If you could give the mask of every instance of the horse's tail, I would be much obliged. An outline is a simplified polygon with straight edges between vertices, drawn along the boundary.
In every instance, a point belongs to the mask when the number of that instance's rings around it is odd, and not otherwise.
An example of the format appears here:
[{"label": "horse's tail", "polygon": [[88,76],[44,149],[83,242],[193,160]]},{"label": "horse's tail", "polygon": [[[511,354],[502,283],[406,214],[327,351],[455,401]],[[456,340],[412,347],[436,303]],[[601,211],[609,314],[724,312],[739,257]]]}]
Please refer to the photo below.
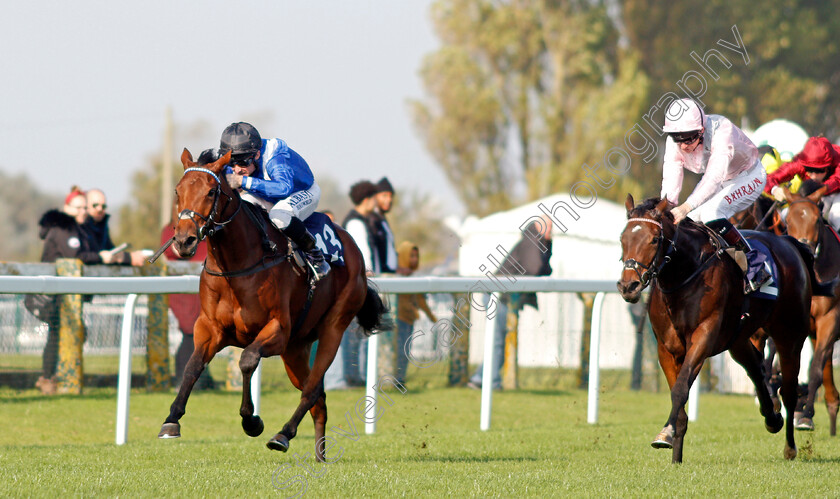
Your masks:
[{"label": "horse's tail", "polygon": [[393,321],[389,319],[385,314],[390,310],[377,291],[368,283],[367,291],[363,306],[356,315],[359,325],[364,329],[367,334],[374,334],[380,331],[394,329]]},{"label": "horse's tail", "polygon": [[809,247],[787,234],[785,238],[792,242],[799,252],[807,267],[811,283],[812,291],[812,296],[818,296],[835,297],[835,289],[840,281],[836,278],[825,282],[821,282],[817,279],[814,268],[814,256]]}]

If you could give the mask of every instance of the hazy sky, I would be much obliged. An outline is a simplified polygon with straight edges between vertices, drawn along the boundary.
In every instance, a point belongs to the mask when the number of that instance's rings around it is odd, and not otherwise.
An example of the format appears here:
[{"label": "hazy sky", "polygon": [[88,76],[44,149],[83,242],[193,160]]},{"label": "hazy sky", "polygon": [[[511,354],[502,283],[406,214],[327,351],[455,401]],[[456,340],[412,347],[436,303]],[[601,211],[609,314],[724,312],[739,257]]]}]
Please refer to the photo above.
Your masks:
[{"label": "hazy sky", "polygon": [[128,200],[132,173],[150,164],[149,158],[160,153],[163,141],[165,109],[170,105],[178,132],[173,149],[189,148],[196,156],[204,148],[218,146],[218,137],[225,126],[233,121],[251,120],[264,137],[282,137],[309,161],[316,175],[325,174],[339,180],[344,190],[361,177],[375,180],[386,174],[397,188],[410,186],[435,195],[447,208],[459,210],[461,206],[414,131],[405,101],[423,97],[418,72],[423,56],[438,47],[429,18],[429,0],[276,0],[261,2],[199,1],[92,2],[7,2],[0,17],[0,91],[0,171],[26,174],[48,191],[64,195],[72,184],[105,189],[112,207]]}]

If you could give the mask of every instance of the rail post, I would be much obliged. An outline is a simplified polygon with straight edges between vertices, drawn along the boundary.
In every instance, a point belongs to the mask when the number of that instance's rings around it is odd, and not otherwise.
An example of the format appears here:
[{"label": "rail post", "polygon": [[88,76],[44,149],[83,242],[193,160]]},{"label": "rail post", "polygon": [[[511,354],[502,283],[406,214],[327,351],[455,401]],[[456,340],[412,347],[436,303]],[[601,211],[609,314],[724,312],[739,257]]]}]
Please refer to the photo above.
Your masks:
[{"label": "rail post", "polygon": [[[172,380],[169,365],[168,320],[168,294],[151,294],[148,298],[147,345],[147,366],[146,387],[148,391],[155,392],[170,390]],[[154,266],[141,268],[141,272],[148,276],[167,276],[167,270],[165,262]]]},{"label": "rail post", "polygon": [[[66,294],[61,296],[59,311],[60,315],[59,350],[59,356],[56,375],[58,393],[69,394],[81,394],[83,385],[84,372],[83,367],[83,346],[85,339],[85,329],[82,317],[82,296],[78,294],[70,295]],[[57,259],[56,264],[56,272],[58,276],[82,277],[82,261],[75,259]]]}]

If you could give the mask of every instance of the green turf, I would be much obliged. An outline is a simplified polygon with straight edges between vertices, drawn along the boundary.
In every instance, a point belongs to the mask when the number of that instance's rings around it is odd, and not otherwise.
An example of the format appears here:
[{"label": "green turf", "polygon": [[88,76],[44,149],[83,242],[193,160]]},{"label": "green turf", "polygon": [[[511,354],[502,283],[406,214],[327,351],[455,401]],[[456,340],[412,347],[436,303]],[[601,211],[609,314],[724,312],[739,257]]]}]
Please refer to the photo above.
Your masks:
[{"label": "green turf", "polygon": [[[480,496],[512,497],[667,496],[835,496],[840,458],[840,439],[828,437],[825,409],[818,407],[816,433],[797,433],[800,455],[793,463],[783,460],[783,436],[767,434],[752,397],[702,394],[699,421],[690,424],[683,465],[670,465],[670,451],[652,449],[649,444],[667,417],[671,398],[665,393],[633,392],[607,373],[598,426],[586,424],[586,391],[559,387],[495,393],[491,431],[479,431],[480,392],[462,388],[443,388],[441,376],[415,372],[419,386],[404,394],[390,392],[394,405],[382,402],[377,434],[367,436],[354,410],[364,391],[360,389],[329,393],[330,418],[327,434],[335,443],[332,465],[316,465],[312,459],[314,440],[311,419],[307,415],[287,454],[267,450],[264,443],[288,419],[300,395],[282,387],[267,390],[261,402],[267,431],[254,439],[243,434],[238,413],[240,393],[203,391],[192,396],[182,423],[182,439],[161,441],[155,438],[175,394],[132,393],[128,445],[114,446],[116,396],[113,389],[87,390],[83,396],[42,397],[35,391],[0,390],[0,471],[0,497],[122,496],[127,497],[261,497],[305,491],[305,497]],[[335,425],[350,430],[345,418],[349,416],[359,434],[356,440],[338,436]],[[571,375],[556,380],[558,385],[575,385]],[[293,487],[281,492],[273,487],[284,483]],[[275,373],[275,366],[267,364],[266,373]]]}]

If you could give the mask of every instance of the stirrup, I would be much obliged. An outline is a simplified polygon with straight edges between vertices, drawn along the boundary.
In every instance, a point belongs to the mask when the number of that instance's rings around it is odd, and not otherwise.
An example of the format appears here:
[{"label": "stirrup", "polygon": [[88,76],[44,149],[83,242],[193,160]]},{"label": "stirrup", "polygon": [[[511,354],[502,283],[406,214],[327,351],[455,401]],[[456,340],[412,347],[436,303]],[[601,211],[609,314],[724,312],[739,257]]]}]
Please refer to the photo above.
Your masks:
[{"label": "stirrup", "polygon": [[769,281],[772,276],[763,266],[756,272],[756,274],[752,280],[748,280],[745,285],[745,289],[744,293],[747,294],[754,292],[761,288],[765,283]]},{"label": "stirrup", "polygon": [[326,261],[319,249],[315,248],[319,255],[314,255],[309,252],[304,252],[305,259],[312,271],[316,282],[320,280],[328,274],[331,270],[330,266]]}]

